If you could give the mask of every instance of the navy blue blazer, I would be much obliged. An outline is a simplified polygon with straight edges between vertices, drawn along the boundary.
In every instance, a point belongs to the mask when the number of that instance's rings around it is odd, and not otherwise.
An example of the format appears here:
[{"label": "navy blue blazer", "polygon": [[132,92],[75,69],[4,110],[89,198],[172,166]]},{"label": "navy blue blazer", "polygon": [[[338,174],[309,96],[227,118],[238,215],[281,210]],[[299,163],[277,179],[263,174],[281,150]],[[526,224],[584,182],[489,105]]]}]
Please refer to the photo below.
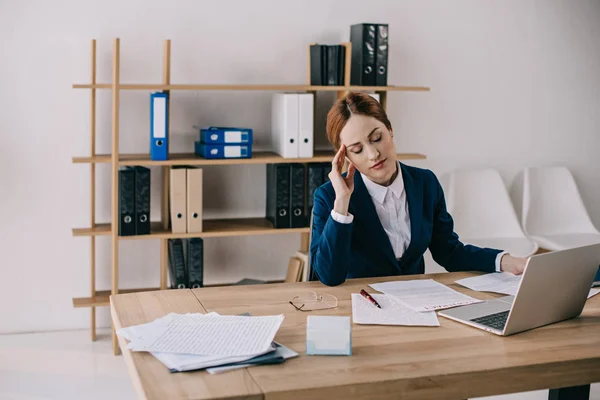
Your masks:
[{"label": "navy blue blazer", "polygon": [[453,229],[453,219],[446,209],[443,190],[433,171],[405,165],[399,162],[404,183],[411,225],[411,242],[400,259],[396,259],[389,239],[380,221],[370,195],[358,171],[354,175],[354,190],[349,203],[349,213],[354,215],[353,223],[347,224],[338,223],[331,216],[335,198],[335,192],[331,182],[327,182],[316,190],[314,195],[313,222],[310,252],[313,280],[317,279],[326,285],[332,286],[341,284],[348,278],[354,278],[420,274],[425,273],[423,254],[429,248],[435,261],[450,272],[475,270],[487,272],[495,272],[495,259],[500,250],[473,246],[463,244]]}]

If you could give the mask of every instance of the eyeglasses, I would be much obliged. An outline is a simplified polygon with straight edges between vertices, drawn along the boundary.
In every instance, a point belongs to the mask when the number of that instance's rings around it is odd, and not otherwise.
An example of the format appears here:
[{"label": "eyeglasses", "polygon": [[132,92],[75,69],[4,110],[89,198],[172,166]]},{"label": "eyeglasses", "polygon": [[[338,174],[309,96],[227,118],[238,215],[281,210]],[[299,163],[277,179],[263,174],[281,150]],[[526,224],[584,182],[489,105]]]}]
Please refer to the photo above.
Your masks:
[{"label": "eyeglasses", "polygon": [[322,310],[336,308],[338,304],[338,300],[335,296],[327,294],[322,294],[311,291],[309,291],[294,297],[289,303],[293,305],[298,311],[309,311]]}]

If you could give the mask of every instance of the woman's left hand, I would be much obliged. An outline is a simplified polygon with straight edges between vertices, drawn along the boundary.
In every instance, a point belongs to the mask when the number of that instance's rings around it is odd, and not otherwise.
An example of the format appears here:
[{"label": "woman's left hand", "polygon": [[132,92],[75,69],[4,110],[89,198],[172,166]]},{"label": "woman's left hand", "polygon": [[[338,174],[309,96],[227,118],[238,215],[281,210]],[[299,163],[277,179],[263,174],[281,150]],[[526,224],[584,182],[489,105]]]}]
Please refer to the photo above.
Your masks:
[{"label": "woman's left hand", "polygon": [[508,272],[517,275],[521,275],[524,271],[527,260],[527,258],[515,257],[509,254],[504,254],[501,259],[500,264],[500,269],[504,272]]}]

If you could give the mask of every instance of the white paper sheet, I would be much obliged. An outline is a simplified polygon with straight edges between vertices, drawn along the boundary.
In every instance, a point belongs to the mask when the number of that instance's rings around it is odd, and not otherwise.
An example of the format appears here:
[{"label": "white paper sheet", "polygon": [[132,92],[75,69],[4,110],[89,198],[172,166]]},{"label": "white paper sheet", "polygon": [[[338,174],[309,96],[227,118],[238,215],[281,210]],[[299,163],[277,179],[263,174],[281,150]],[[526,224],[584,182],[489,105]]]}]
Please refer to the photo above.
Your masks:
[{"label": "white paper sheet", "polygon": [[491,292],[509,295],[516,295],[519,284],[521,279],[521,275],[516,275],[504,272],[502,273],[493,273],[457,280],[456,283],[475,291]]},{"label": "white paper sheet", "polygon": [[420,312],[424,312],[437,310],[482,302],[482,301],[456,291],[438,282],[431,279],[423,280],[396,281],[372,284],[368,285],[376,290],[395,297],[401,303],[412,310]]},{"label": "white paper sheet", "polygon": [[161,324],[159,329],[145,332],[145,336],[129,343],[129,348],[134,351],[146,351],[153,352],[211,356],[240,356],[261,354],[269,348],[283,320],[283,315],[258,317],[240,316],[226,316],[194,314],[175,315],[168,324]]},{"label": "white paper sheet", "polygon": [[[255,364],[246,364],[230,365],[222,366],[207,368],[206,371],[211,374],[215,374],[237,369],[259,365],[262,365],[259,363]],[[282,357],[286,360],[290,358],[297,357],[300,355],[298,353],[276,342],[274,342],[277,346],[275,351],[275,355]]]},{"label": "white paper sheet", "polygon": [[352,314],[354,323],[361,324],[394,325],[419,326],[440,326],[436,313],[434,311],[428,312],[418,312],[404,306],[391,296],[383,294],[372,294],[372,297],[379,303],[382,308],[378,308],[369,301],[357,293],[352,293]]},{"label": "white paper sheet", "polygon": [[[516,275],[508,273],[490,273],[483,275],[457,280],[456,283],[475,291],[480,291],[497,293],[509,295],[516,295],[522,275]],[[600,289],[591,289],[588,295],[588,299],[597,294],[600,293]]]}]

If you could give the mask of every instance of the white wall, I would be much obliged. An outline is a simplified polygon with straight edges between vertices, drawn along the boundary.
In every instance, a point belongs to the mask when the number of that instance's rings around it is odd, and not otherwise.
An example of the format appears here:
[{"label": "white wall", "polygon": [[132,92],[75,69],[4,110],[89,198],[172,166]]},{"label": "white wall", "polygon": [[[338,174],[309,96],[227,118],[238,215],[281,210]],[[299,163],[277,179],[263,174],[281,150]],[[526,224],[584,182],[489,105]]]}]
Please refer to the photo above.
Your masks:
[{"label": "white wall", "polygon": [[[160,83],[163,39],[172,38],[172,83],[302,83],[306,80],[307,43],[348,41],[349,24],[364,22],[390,23],[390,84],[431,86],[430,93],[390,93],[388,107],[399,151],[426,153],[429,159],[409,164],[431,168],[440,175],[456,167],[489,166],[500,168],[508,186],[523,166],[562,163],[572,169],[595,224],[600,227],[598,172],[600,168],[600,47],[600,3],[596,1],[395,1],[176,1],[0,1],[0,135],[0,188],[0,253],[2,257],[0,284],[0,333],[89,327],[89,309],[72,309],[71,298],[89,296],[89,238],[72,238],[71,228],[89,225],[89,166],[71,164],[71,157],[89,154],[89,91],[72,89],[70,85],[89,81],[89,39],[98,38],[99,81],[110,82],[112,38],[121,37],[121,82]],[[257,148],[269,148],[269,93],[207,92],[177,92],[173,94],[173,151],[189,151],[193,141],[193,123],[243,125],[255,128]],[[231,282],[244,277],[271,279],[284,278],[288,256],[299,247],[300,235],[213,239],[206,240],[206,283]],[[264,216],[264,166],[206,168],[206,217]],[[120,244],[120,281],[123,287],[157,287],[159,280],[159,241],[125,241]],[[148,102],[147,92],[124,92],[121,97],[121,152],[147,152]],[[98,96],[98,153],[110,152],[110,91],[101,91]],[[109,165],[98,166],[97,220],[110,220]],[[98,239],[98,289],[110,288],[109,238]],[[153,169],[153,220],[159,219],[160,170]],[[321,128],[333,95],[325,93],[319,97]],[[99,310],[99,325],[110,325],[106,308]]]}]

